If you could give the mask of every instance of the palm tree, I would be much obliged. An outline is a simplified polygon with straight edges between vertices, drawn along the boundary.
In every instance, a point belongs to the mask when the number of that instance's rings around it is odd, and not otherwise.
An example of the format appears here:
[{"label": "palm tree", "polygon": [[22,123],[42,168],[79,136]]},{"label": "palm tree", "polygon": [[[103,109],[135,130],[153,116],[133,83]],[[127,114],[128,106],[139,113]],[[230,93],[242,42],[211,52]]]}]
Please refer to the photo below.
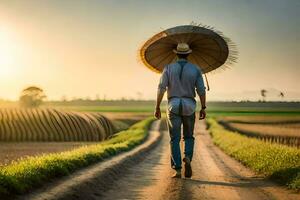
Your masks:
[{"label": "palm tree", "polygon": [[285,95],[283,92],[280,92],[279,94],[279,98],[280,97],[283,99]]},{"label": "palm tree", "polygon": [[265,102],[265,101],[267,90],[263,89],[259,92],[261,92],[261,95],[263,99],[262,101]]}]

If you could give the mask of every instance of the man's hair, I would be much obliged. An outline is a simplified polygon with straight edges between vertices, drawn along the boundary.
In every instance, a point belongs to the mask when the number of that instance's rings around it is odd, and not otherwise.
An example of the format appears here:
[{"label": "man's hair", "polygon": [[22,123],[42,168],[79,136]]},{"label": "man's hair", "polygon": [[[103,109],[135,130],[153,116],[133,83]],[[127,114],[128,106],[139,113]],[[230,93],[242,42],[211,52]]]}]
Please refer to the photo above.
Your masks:
[{"label": "man's hair", "polygon": [[186,58],[190,55],[188,54],[177,54],[177,57],[180,59],[188,59]]}]

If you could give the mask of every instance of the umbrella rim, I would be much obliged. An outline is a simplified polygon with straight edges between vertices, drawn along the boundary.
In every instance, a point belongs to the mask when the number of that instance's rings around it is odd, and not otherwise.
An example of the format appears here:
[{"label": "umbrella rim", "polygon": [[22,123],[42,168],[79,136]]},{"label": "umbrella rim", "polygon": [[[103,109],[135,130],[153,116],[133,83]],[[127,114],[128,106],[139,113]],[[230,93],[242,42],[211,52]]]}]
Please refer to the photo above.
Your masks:
[{"label": "umbrella rim", "polygon": [[[214,71],[218,70],[224,66],[224,68],[228,68],[232,64],[236,63],[238,52],[236,49],[236,45],[227,37],[221,32],[216,30],[212,27],[206,26],[200,25],[202,24],[194,25],[196,24],[193,24],[189,25],[181,25],[169,28],[158,33],[154,35],[145,42],[142,46],[139,51],[139,57],[140,57],[143,64],[152,71],[153,71],[157,73],[163,73],[160,70],[152,66],[147,60],[145,56],[146,51],[148,47],[149,47],[153,44],[160,39],[173,35],[181,34],[182,33],[172,34],[167,32],[178,27],[191,27],[191,29],[196,28],[201,28],[208,31],[208,32],[219,39],[225,44],[227,55],[226,54],[226,59],[224,62],[218,61],[220,60],[215,59],[217,62],[222,63],[219,67],[215,68],[210,67],[212,65],[206,62],[209,67],[205,67],[208,68],[212,68],[210,71],[204,72],[205,73],[210,73]],[[194,33],[197,34],[197,32]]]}]

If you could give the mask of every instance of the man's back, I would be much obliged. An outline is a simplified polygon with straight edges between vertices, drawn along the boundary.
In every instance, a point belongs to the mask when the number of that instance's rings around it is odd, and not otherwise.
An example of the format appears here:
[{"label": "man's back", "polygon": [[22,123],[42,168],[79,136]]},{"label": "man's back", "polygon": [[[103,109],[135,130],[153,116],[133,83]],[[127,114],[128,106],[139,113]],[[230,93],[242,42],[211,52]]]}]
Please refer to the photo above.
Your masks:
[{"label": "man's back", "polygon": [[163,91],[167,90],[168,99],[169,103],[169,110],[178,114],[179,110],[179,105],[182,104],[183,111],[182,115],[190,115],[195,111],[196,105],[194,98],[195,98],[195,88],[199,95],[205,94],[205,88],[201,72],[199,68],[195,65],[191,63],[184,59],[179,59],[177,62],[167,65],[164,70],[159,85],[159,89]]},{"label": "man's back", "polygon": [[[170,64],[166,67],[169,84],[167,89],[168,93],[168,98],[177,97],[181,97],[194,98],[195,96],[195,89],[197,80],[200,75],[201,72],[200,72],[198,67],[191,63],[187,62],[179,62],[181,61]],[[180,77],[181,69],[182,70],[182,74]]]}]

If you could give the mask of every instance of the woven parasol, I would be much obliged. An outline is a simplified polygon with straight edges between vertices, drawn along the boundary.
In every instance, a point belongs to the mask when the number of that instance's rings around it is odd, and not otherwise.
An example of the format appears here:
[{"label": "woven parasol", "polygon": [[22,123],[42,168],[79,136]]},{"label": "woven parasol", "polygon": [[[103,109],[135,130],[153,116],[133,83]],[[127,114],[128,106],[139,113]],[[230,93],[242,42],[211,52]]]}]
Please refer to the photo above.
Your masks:
[{"label": "woven parasol", "polygon": [[201,72],[205,74],[221,67],[225,68],[229,67],[232,63],[236,62],[237,56],[237,52],[235,44],[228,38],[224,36],[221,32],[216,30],[212,27],[193,24],[189,25],[183,25],[167,29],[155,35],[145,42],[139,52],[139,54],[144,64],[153,71],[160,73],[162,72],[165,66],[173,62],[177,59],[176,55],[173,51],[176,47],[178,43],[187,43],[192,50],[192,52],[187,59],[201,68]]}]

